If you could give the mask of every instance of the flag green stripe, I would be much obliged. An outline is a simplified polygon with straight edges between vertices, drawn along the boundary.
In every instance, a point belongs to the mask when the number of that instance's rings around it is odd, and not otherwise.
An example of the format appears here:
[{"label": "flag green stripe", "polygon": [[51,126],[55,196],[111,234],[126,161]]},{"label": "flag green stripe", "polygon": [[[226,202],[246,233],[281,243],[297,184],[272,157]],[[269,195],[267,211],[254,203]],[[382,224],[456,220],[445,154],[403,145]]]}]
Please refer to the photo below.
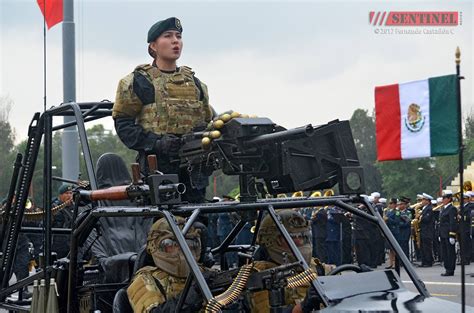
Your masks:
[{"label": "flag green stripe", "polygon": [[457,83],[457,75],[448,75],[434,78],[429,78],[430,106],[430,123],[431,153],[432,156],[457,154],[459,150],[459,138],[458,134],[459,116],[459,111],[457,103],[458,94]]}]

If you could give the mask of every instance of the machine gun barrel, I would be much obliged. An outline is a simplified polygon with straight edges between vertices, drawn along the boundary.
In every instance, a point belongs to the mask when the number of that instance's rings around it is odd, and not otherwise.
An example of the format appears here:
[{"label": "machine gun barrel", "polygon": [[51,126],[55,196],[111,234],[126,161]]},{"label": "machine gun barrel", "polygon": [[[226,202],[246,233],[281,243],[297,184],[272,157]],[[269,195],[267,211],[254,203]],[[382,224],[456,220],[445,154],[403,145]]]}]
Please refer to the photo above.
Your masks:
[{"label": "machine gun barrel", "polygon": [[[117,186],[108,188],[91,191],[87,190],[80,190],[79,192],[81,197],[88,200],[93,201],[98,201],[107,200],[114,201],[119,200],[132,199],[137,198],[143,196],[150,196],[150,187],[147,185],[135,185],[131,185]],[[159,195],[162,195],[171,193],[184,194],[186,190],[186,186],[182,183],[171,183],[167,184],[162,184],[157,187]]]},{"label": "machine gun barrel", "polygon": [[95,191],[85,190],[80,190],[79,192],[81,197],[88,200],[93,201],[110,200],[110,201],[130,199],[131,198],[135,198],[139,196],[145,195],[149,193],[149,187],[146,185],[141,186],[127,185],[122,186],[116,186],[104,189],[94,190]]},{"label": "machine gun barrel", "polygon": [[293,139],[307,137],[311,136],[314,132],[314,127],[310,124],[305,126],[278,132],[261,135],[254,138],[248,139],[243,142],[244,147],[251,147],[263,145],[270,143],[283,141]]},{"label": "machine gun barrel", "polygon": [[175,192],[179,194],[184,194],[186,191],[186,186],[182,183],[176,183],[172,184],[160,185],[158,188],[160,194],[163,193],[168,193],[172,192],[173,193]]}]

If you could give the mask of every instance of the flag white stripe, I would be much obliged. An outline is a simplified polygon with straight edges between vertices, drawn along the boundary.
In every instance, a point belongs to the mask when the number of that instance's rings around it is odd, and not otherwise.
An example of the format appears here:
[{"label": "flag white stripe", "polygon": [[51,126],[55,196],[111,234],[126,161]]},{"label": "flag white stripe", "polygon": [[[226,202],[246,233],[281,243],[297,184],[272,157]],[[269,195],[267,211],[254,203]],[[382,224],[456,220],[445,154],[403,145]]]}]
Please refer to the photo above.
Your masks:
[{"label": "flag white stripe", "polygon": [[[407,159],[425,157],[429,157],[431,154],[430,131],[429,83],[428,80],[422,80],[401,84],[399,86],[399,90],[401,122],[401,151],[402,159]],[[419,105],[422,118],[422,121],[416,125],[410,125],[408,118],[409,107],[413,104]]]}]

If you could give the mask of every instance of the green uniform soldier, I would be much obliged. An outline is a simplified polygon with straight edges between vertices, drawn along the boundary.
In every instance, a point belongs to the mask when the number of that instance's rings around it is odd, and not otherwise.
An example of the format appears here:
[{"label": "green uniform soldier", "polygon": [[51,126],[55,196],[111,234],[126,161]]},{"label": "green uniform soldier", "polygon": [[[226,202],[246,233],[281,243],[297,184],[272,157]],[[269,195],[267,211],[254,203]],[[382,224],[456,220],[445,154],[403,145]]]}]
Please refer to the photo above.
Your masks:
[{"label": "green uniform soldier", "polygon": [[[127,293],[129,301],[135,313],[147,313],[172,312],[176,306],[181,292],[184,288],[186,279],[190,271],[188,265],[180,248],[165,218],[163,218],[153,224],[148,235],[147,242],[147,252],[152,256],[155,266],[146,266],[137,271],[130,285],[127,289]],[[199,230],[191,227],[185,238],[196,261],[199,257],[201,247]],[[189,292],[184,305],[183,309],[190,312],[197,311],[201,308],[202,304],[201,297],[197,298]],[[182,228],[185,222],[183,218],[176,217],[178,225]]]},{"label": "green uniform soldier", "polygon": [[156,23],[149,29],[147,38],[149,55],[155,60],[150,64],[137,65],[134,71],[120,80],[113,109],[113,116],[117,133],[124,144],[129,148],[138,151],[138,158],[143,172],[146,173],[146,154],[157,154],[159,170],[165,173],[179,174],[180,181],[187,185],[187,191],[183,199],[192,202],[203,202],[205,189],[208,184],[208,177],[199,173],[192,177],[184,170],[180,171],[178,162],[173,162],[177,157],[182,143],[180,139],[182,135],[205,126],[212,119],[213,111],[209,104],[207,86],[196,77],[192,69],[186,66],[177,67],[177,61],[181,54],[183,45],[182,38],[183,29],[180,20],[174,16]]},{"label": "green uniform soldier", "polygon": [[[267,215],[263,220],[258,235],[258,243],[264,251],[264,260],[255,261],[254,268],[259,271],[265,270],[271,268],[290,262],[295,262],[296,260],[285,240],[281,235],[277,235],[279,232],[270,215]],[[307,262],[319,275],[323,275],[334,267],[332,267],[321,264],[318,259],[312,257],[312,237],[309,223],[299,212],[289,209],[285,209],[277,212],[284,226]],[[292,312],[305,312],[310,302],[305,299],[309,285],[292,289],[290,288],[285,289],[285,303]],[[269,292],[265,290],[253,293],[248,297],[248,302],[251,312],[268,312],[270,307],[269,300]]]}]

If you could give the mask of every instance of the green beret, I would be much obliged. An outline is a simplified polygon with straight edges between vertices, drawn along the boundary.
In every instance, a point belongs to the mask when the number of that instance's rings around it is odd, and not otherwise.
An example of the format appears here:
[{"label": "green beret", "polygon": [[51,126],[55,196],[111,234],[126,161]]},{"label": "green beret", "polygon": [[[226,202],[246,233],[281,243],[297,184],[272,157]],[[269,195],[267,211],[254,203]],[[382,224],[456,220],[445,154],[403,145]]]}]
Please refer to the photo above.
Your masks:
[{"label": "green beret", "polygon": [[60,195],[68,191],[71,191],[72,190],[72,186],[68,184],[64,184],[59,187],[58,192]]},{"label": "green beret", "polygon": [[155,40],[164,32],[170,30],[176,30],[180,32],[182,32],[183,31],[181,23],[179,19],[175,17],[170,17],[170,18],[163,20],[159,21],[152,25],[148,32],[147,41],[149,43]]}]

